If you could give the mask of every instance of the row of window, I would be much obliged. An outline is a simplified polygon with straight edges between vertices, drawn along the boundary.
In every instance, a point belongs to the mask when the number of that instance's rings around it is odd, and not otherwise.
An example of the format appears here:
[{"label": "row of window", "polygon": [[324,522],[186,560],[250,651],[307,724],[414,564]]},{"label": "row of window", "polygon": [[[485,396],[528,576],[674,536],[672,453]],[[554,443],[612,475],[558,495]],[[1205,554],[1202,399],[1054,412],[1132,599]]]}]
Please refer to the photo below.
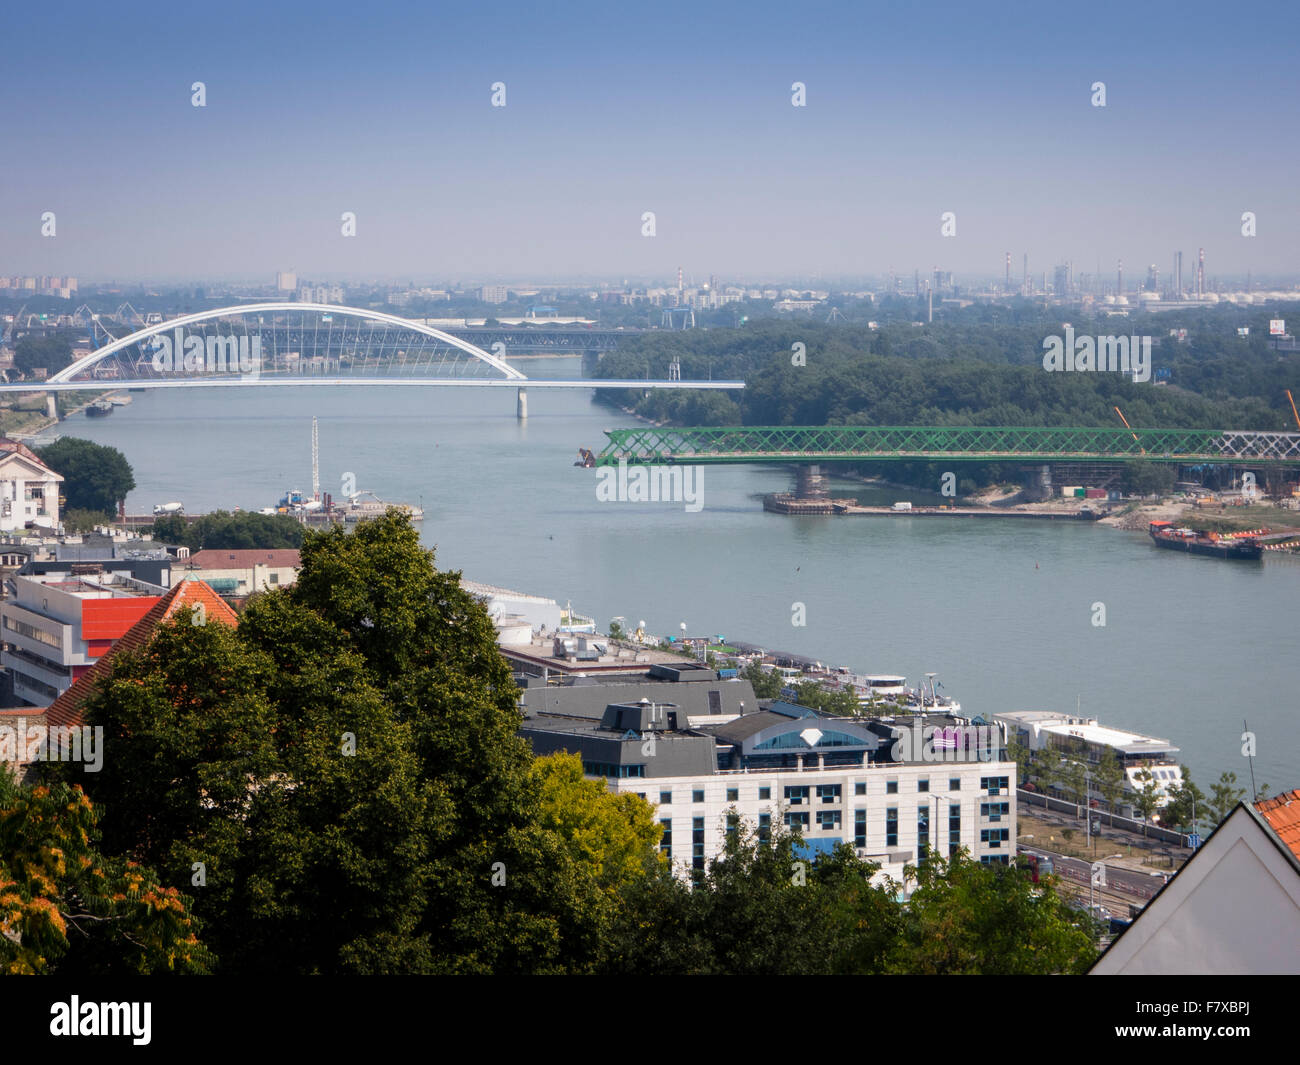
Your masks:
[{"label": "row of window", "polygon": [[645,764],[619,764],[583,761],[583,771],[585,775],[618,778],[645,778]]},{"label": "row of window", "polygon": [[[821,804],[839,803],[842,799],[842,784],[823,784],[822,785],[788,786],[784,787],[784,797],[788,804],[794,806],[808,804],[813,793]],[[586,765],[598,766],[603,765],[598,763],[584,763],[584,770],[592,775],[644,777],[644,766],[617,767],[627,772],[605,772],[598,768],[586,769]],[[981,778],[981,789],[995,795],[1007,790],[1008,777]],[[726,802],[740,802],[740,788],[729,786],[726,790]],[[673,791],[664,790],[659,793],[659,805],[670,805],[673,801]],[[761,801],[771,800],[772,787],[760,785],[757,798]],[[949,777],[948,792],[962,791],[961,777]],[[917,793],[930,793],[929,777],[917,780]],[[886,794],[899,794],[899,780],[886,780]],[[692,789],[692,803],[705,803],[705,789]],[[855,782],[854,796],[867,795],[867,782]]]},{"label": "row of window", "polygon": [[57,648],[62,648],[62,642],[61,631],[57,633],[52,633],[44,629],[38,628],[22,620],[6,615],[4,619],[4,627],[38,642]]}]

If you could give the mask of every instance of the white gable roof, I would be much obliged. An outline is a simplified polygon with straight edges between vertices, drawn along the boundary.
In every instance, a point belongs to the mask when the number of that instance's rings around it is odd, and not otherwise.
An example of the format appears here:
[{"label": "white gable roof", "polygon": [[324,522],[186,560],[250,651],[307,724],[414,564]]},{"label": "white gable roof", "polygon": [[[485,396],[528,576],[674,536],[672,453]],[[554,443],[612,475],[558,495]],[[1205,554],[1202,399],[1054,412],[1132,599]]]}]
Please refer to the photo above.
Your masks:
[{"label": "white gable roof", "polygon": [[1241,803],[1096,963],[1090,973],[1103,975],[1232,974],[1294,974],[1300,972],[1300,864],[1249,806]]},{"label": "white gable roof", "polygon": [[61,482],[65,479],[43,464],[17,452],[0,452],[0,479],[11,480],[20,478],[26,480],[53,480]]}]

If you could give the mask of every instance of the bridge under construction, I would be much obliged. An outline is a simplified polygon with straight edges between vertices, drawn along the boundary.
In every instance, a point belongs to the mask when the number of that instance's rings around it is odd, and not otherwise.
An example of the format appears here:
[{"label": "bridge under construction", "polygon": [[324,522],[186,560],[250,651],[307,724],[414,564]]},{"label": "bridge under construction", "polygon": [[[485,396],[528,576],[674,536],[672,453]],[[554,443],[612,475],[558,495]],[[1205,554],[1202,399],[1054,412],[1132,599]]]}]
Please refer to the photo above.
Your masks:
[{"label": "bridge under construction", "polygon": [[1117,479],[1124,463],[1137,460],[1182,466],[1211,466],[1264,471],[1300,468],[1300,432],[1219,430],[1052,427],[866,427],[857,426],[781,427],[632,428],[606,431],[608,442],[593,462],[597,466],[679,464],[792,464],[798,466],[795,499],[818,500],[827,495],[820,466],[831,463],[908,461],[1005,463],[1025,467],[1044,486],[1051,485],[1053,466],[1107,470]]}]

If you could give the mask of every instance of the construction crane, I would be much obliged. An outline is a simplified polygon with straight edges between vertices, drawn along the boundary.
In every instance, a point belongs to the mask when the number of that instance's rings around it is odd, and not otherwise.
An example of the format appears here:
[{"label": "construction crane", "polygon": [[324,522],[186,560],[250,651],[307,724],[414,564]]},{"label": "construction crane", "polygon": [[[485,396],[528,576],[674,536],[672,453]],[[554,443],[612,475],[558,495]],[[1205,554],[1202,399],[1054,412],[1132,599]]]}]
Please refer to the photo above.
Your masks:
[{"label": "construction crane", "polygon": [[1300,413],[1297,413],[1296,405],[1290,390],[1285,390],[1285,393],[1290,403],[1294,418],[1296,421],[1298,429],[1300,427]]},{"label": "construction crane", "polygon": [[[1113,408],[1123,423],[1125,428],[1129,430],[1135,441],[1139,441],[1139,439],[1118,407],[1119,406],[1114,406]],[[1140,451],[1142,455],[1145,455],[1145,449],[1140,446]]]}]

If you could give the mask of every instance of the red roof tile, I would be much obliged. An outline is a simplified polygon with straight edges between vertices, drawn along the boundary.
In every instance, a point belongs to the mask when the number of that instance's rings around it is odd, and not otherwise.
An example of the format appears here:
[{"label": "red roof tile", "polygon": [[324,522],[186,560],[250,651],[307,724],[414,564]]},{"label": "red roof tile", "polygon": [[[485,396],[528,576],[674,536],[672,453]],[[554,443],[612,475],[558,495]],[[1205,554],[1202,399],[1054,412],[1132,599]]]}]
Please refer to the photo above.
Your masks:
[{"label": "red roof tile", "polygon": [[1300,788],[1254,803],[1255,810],[1267,821],[1284,845],[1288,847],[1296,857],[1300,859]]},{"label": "red roof tile", "polygon": [[300,552],[296,549],[240,549],[236,550],[209,549],[199,551],[191,555],[186,565],[194,569],[205,570],[251,569],[256,563],[278,568],[300,566]]},{"label": "red roof tile", "polygon": [[238,623],[238,616],[204,581],[187,579],[180,582],[164,596],[138,621],[88,670],[84,673],[44,711],[49,726],[72,726],[83,724],[82,705],[91,693],[99,679],[110,671],[113,658],[123,648],[139,652],[148,645],[157,626],[183,607],[202,604],[207,620],[235,627]]}]

